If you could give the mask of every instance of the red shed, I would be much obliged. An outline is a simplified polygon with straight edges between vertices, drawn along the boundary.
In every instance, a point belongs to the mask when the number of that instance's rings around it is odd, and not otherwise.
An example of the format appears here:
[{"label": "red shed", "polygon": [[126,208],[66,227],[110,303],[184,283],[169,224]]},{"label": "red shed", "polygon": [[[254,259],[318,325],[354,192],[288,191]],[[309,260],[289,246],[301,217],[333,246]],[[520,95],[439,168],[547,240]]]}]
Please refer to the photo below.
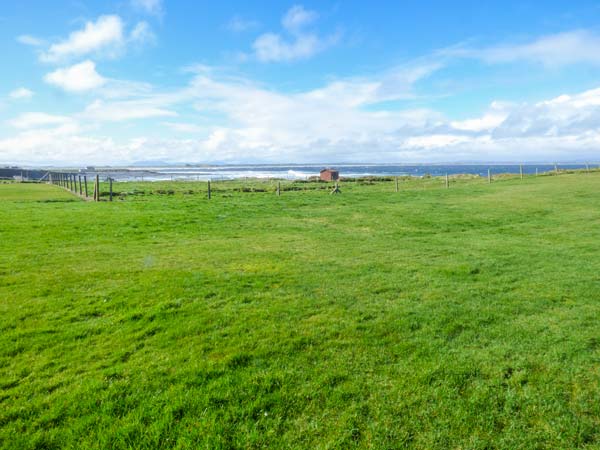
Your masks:
[{"label": "red shed", "polygon": [[339,171],[331,169],[324,169],[320,171],[320,180],[325,181],[337,181],[339,178]]}]

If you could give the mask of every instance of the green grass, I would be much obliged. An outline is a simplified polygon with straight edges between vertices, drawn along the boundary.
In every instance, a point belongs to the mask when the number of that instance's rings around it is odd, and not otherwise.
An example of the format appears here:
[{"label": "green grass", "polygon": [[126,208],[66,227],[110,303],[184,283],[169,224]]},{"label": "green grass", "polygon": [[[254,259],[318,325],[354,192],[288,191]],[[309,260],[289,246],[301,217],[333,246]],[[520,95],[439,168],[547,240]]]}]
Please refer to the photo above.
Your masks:
[{"label": "green grass", "polygon": [[483,179],[455,179],[447,191],[440,179],[402,180],[397,194],[393,182],[341,183],[342,195],[331,196],[316,183],[284,183],[284,187],[309,188],[275,195],[273,183],[246,182],[267,192],[239,192],[241,182],[215,183],[212,201],[205,198],[205,183],[115,184],[123,200],[95,203],[82,201],[54,185],[0,184],[0,447],[5,448],[207,448],[424,448],[600,448],[600,173],[518,178],[507,176],[490,185]]}]

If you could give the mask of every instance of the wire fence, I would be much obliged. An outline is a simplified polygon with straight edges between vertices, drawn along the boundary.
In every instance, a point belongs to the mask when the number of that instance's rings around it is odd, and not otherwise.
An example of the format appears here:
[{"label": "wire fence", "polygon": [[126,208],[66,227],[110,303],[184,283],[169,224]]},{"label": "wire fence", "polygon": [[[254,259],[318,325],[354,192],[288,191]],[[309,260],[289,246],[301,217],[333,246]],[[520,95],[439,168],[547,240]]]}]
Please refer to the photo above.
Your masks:
[{"label": "wire fence", "polygon": [[[364,185],[379,185],[384,190],[401,191],[400,186],[409,186],[405,182],[416,182],[424,188],[450,188],[475,179],[491,183],[502,180],[531,178],[541,176],[552,176],[573,173],[582,174],[600,171],[600,167],[591,169],[589,163],[578,169],[559,168],[558,164],[554,164],[553,170],[541,172],[537,169],[532,173],[530,167],[526,174],[523,165],[518,166],[518,173],[494,172],[491,166],[487,171],[487,176],[463,174],[446,174],[439,176],[372,176],[352,178],[344,177],[331,181],[325,181],[313,176],[310,180],[262,179],[207,180],[154,181],[143,183],[143,186],[154,185],[157,189],[152,189],[150,193],[171,195],[180,190],[185,194],[195,194],[204,195],[210,200],[214,195],[226,192],[270,192],[280,196],[285,192],[294,191],[324,190],[334,194],[340,194],[345,187]],[[60,187],[86,201],[112,201],[116,198],[123,199],[129,195],[136,195],[141,192],[137,188],[123,190],[124,185],[130,187],[140,185],[135,181],[118,182],[116,193],[113,189],[114,178],[108,176],[101,182],[99,173],[78,173],[58,171],[36,172],[37,179],[33,179],[28,176],[34,173],[22,171],[23,174],[5,178],[11,181],[46,183]],[[183,190],[174,187],[179,185],[187,185]],[[169,186],[163,186],[166,182]]]},{"label": "wire fence", "polygon": [[[97,202],[101,201],[102,193],[100,187],[100,179],[97,173],[90,181],[91,187],[88,182],[88,176],[74,173],[54,172],[49,172],[38,182],[44,182],[64,188],[75,195],[89,201],[93,201]],[[109,201],[113,201],[113,179],[109,177]]]}]

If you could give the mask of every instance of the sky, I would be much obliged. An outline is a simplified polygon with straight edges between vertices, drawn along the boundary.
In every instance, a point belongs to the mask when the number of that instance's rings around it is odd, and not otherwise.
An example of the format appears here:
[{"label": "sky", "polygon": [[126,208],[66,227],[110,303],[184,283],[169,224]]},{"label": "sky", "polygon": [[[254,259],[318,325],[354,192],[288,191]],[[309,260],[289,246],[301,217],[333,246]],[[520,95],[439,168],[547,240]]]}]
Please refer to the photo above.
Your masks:
[{"label": "sky", "polygon": [[51,165],[126,165],[144,162],[189,163],[326,163],[579,162],[600,161],[600,1],[369,1],[224,1],[220,2],[169,0],[35,1],[1,2],[0,8],[0,164]]}]

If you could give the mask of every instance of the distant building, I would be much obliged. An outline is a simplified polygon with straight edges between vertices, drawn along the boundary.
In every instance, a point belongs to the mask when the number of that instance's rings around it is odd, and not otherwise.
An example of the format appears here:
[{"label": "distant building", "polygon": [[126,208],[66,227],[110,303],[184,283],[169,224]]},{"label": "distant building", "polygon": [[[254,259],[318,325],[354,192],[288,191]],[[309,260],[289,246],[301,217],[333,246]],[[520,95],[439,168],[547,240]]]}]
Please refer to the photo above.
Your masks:
[{"label": "distant building", "polygon": [[339,178],[339,171],[327,168],[320,171],[320,180],[325,181],[337,181]]}]

